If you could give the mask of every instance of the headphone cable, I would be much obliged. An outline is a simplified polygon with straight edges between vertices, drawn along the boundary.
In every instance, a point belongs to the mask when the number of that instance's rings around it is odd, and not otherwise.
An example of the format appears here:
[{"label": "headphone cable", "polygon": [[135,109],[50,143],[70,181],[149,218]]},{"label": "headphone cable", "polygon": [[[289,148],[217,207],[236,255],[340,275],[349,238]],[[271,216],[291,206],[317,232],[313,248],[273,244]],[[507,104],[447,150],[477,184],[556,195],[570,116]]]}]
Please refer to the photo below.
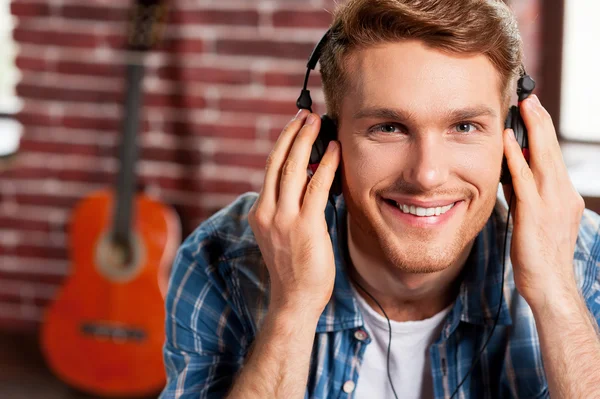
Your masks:
[{"label": "headphone cable", "polygon": [[[389,382],[395,398],[399,399],[392,381],[390,370],[390,357],[391,347],[392,331],[391,324],[390,320],[385,311],[379,302],[360,284],[348,273],[348,275],[353,282],[374,301],[382,312],[387,321],[388,325],[388,335],[387,358],[387,374]],[[341,238],[339,221],[337,215],[337,208],[333,197],[330,193],[329,200],[332,205],[334,209],[334,213],[337,233],[339,239]],[[348,251],[347,244],[343,248],[345,255],[345,257],[348,262],[351,262]]]},{"label": "headphone cable", "polygon": [[509,226],[511,208],[513,200],[513,192],[511,188],[508,204],[507,218],[503,243],[502,270],[500,293],[500,299],[493,326],[484,344],[468,372],[463,378],[451,396],[451,399],[453,399],[470,374],[471,374],[480,359],[483,352],[487,346],[493,334],[499,319],[502,307],[503,299],[505,269],[506,263],[507,238]]}]

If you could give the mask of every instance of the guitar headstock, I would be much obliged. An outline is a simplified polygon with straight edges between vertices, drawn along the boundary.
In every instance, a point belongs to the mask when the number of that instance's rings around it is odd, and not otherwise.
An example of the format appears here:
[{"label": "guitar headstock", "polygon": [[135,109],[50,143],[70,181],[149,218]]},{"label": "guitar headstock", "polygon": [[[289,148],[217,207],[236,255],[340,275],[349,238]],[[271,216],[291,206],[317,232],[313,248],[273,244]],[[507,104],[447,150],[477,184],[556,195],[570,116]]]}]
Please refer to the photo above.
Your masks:
[{"label": "guitar headstock", "polygon": [[128,27],[127,42],[127,49],[135,51],[148,51],[158,43],[162,36],[164,29],[167,11],[166,2],[159,0],[134,0],[130,15],[130,22]]}]

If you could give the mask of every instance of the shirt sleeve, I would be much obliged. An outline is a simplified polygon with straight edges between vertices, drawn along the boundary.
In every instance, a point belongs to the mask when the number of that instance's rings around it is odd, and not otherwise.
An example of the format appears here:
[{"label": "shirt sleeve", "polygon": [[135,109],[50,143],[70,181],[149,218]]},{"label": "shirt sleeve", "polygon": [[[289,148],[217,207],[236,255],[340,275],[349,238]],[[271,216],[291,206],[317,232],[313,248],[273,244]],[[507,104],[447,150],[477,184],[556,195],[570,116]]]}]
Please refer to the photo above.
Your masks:
[{"label": "shirt sleeve", "polygon": [[600,216],[594,212],[586,209],[584,212],[581,223],[578,241],[580,247],[584,246],[586,251],[580,251],[585,255],[581,255],[576,251],[575,256],[581,258],[585,266],[581,272],[584,276],[584,280],[586,283],[582,289],[585,295],[586,305],[600,327]]},{"label": "shirt sleeve", "polygon": [[244,332],[242,323],[232,304],[230,291],[226,282],[218,273],[218,264],[211,263],[218,248],[211,248],[210,240],[203,240],[196,235],[187,239],[179,250],[174,263],[166,299],[166,339],[163,352],[167,379],[166,385],[160,397],[161,399],[224,398],[230,389],[235,376],[243,364]]}]

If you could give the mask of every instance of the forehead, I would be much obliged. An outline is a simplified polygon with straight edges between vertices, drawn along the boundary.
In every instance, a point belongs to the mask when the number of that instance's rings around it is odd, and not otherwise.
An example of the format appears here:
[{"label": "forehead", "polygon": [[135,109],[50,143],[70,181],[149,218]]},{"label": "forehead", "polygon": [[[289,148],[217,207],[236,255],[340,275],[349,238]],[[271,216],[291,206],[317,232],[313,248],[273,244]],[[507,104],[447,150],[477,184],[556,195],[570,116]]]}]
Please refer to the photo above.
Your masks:
[{"label": "forehead", "polygon": [[473,55],[451,54],[427,47],[420,41],[403,41],[390,43],[356,51],[347,59],[349,91],[354,95],[345,96],[342,105],[342,113],[345,109],[355,113],[364,108],[378,107],[399,108],[412,113],[431,116],[452,109],[457,109],[478,104],[484,104],[495,109],[501,109],[500,75],[486,56],[479,54]]}]

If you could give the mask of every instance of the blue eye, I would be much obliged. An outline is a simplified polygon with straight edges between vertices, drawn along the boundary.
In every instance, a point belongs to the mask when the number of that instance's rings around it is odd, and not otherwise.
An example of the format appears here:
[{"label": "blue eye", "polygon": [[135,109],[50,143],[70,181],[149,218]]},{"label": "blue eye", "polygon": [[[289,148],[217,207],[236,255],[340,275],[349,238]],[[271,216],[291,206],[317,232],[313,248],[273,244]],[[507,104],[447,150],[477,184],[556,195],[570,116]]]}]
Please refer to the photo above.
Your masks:
[{"label": "blue eye", "polygon": [[399,126],[395,124],[389,123],[386,123],[382,124],[376,125],[369,129],[370,132],[379,133],[384,133],[388,134],[399,133],[401,130]]},{"label": "blue eye", "polygon": [[470,133],[474,130],[477,130],[477,126],[471,123],[460,123],[454,126],[457,132],[462,133]]}]

